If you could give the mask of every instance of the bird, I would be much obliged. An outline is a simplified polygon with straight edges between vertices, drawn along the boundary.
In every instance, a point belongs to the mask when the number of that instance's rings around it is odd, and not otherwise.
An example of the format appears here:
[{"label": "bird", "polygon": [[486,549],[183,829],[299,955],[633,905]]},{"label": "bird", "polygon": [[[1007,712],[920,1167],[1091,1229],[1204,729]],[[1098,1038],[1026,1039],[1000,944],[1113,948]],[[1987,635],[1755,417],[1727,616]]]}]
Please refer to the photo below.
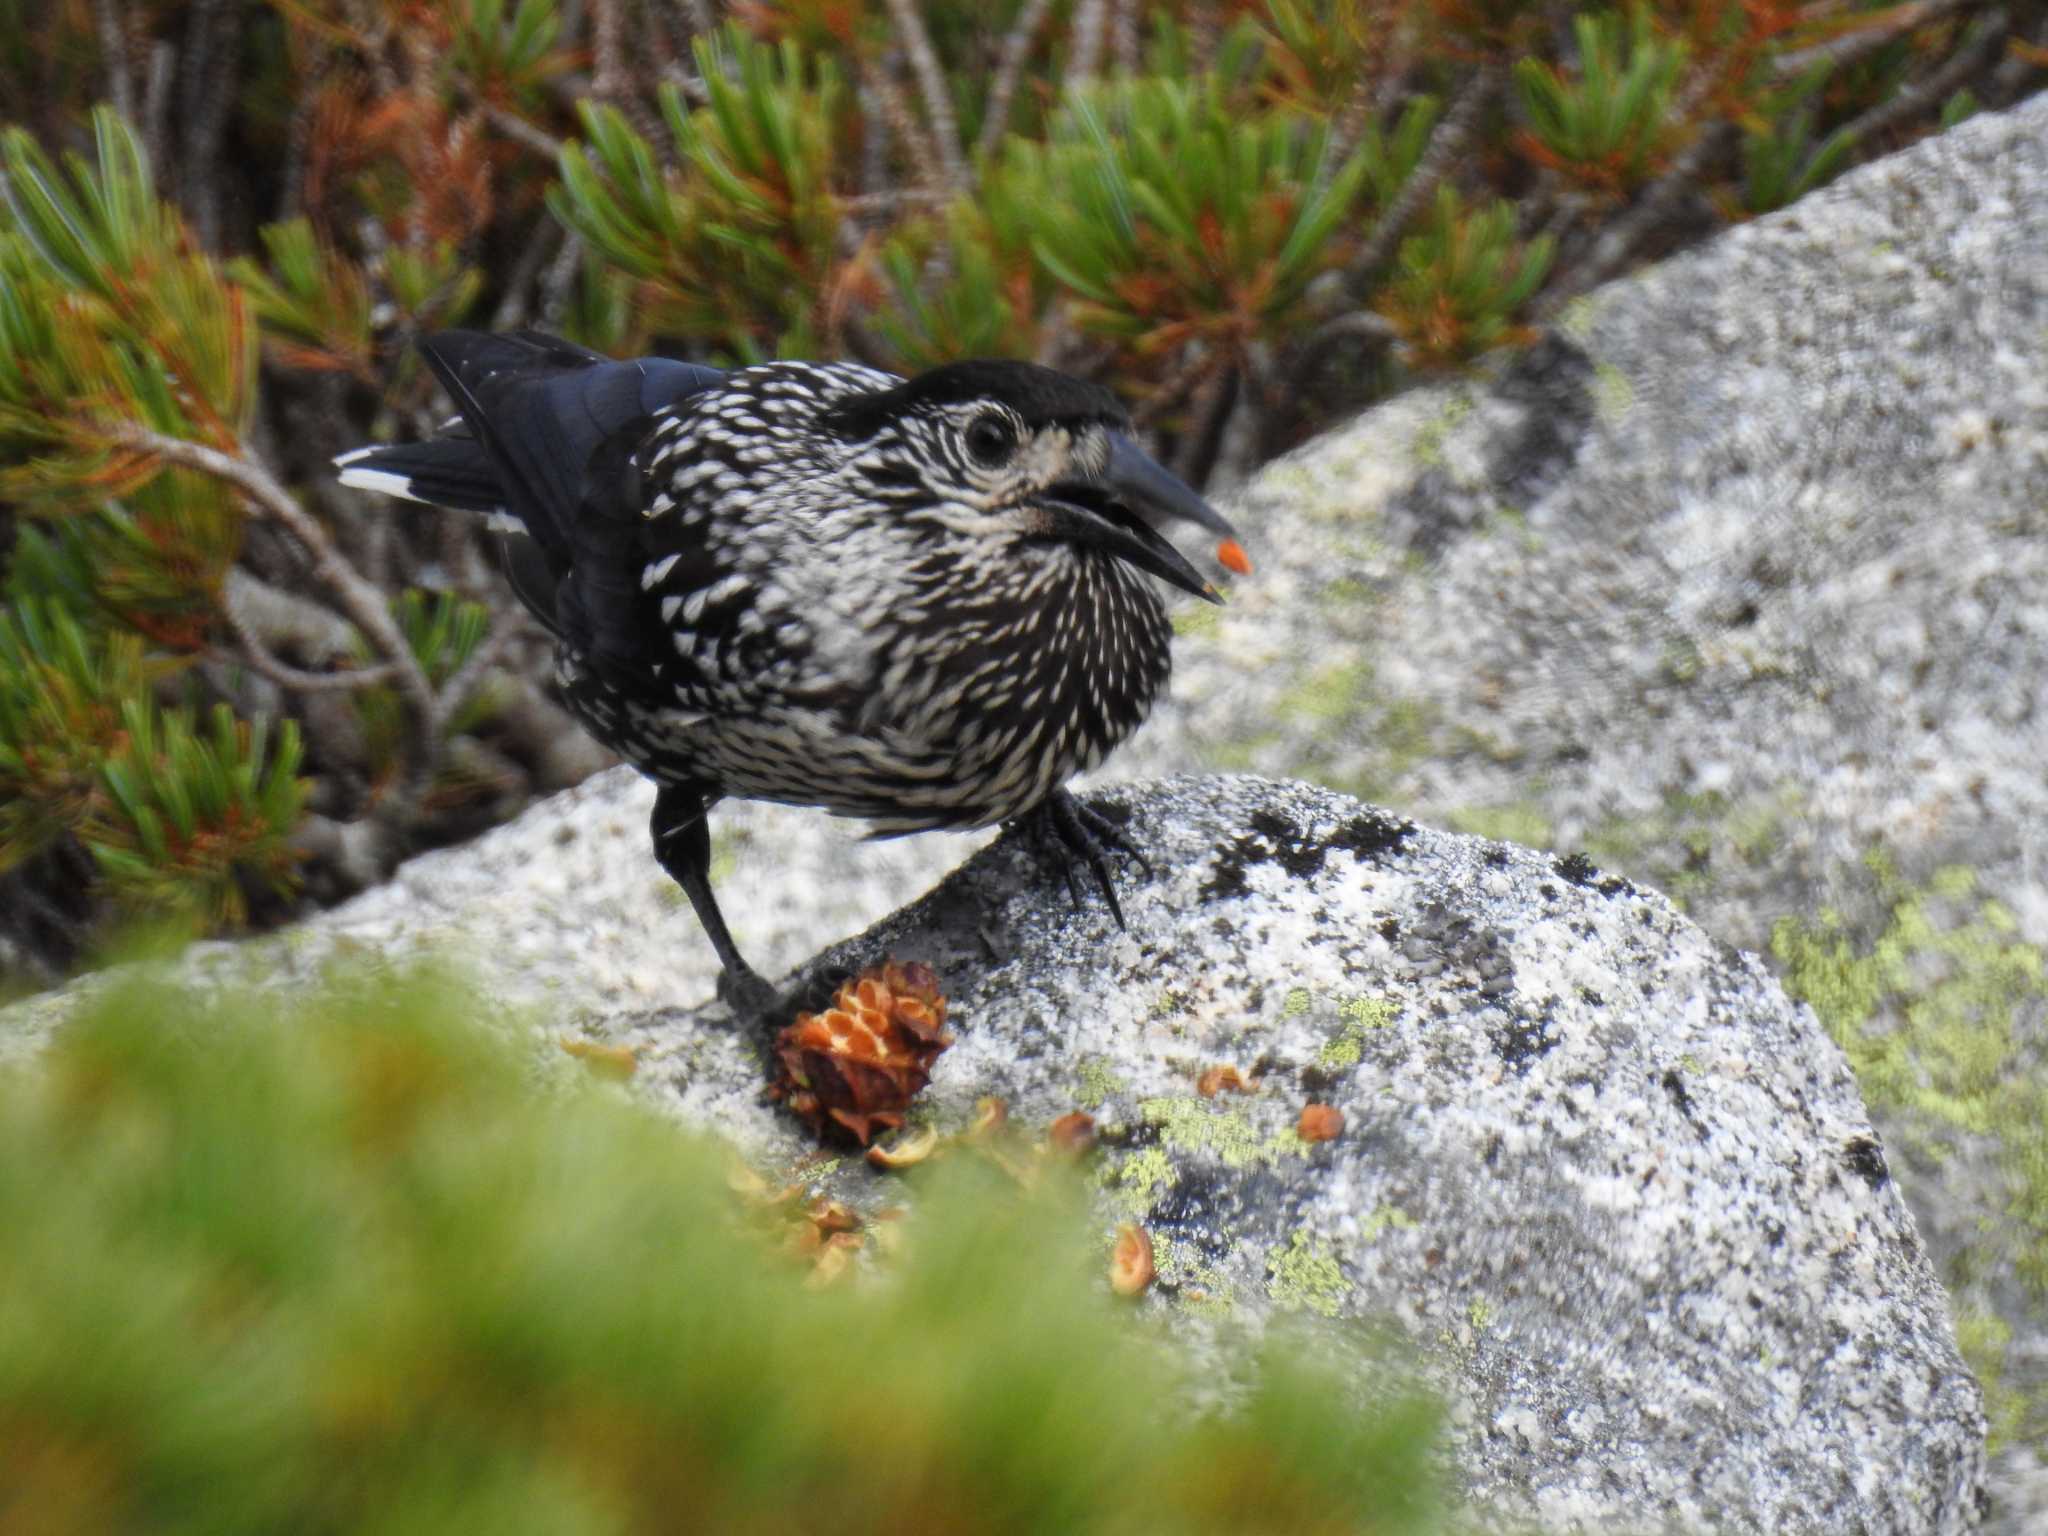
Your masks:
[{"label": "bird", "polygon": [[736,1016],[768,1018],[791,1003],[741,957],[711,888],[708,811],[725,797],[778,802],[866,820],[872,837],[1018,823],[1061,864],[1076,903],[1076,865],[1089,867],[1120,927],[1125,922],[1106,855],[1143,856],[1114,823],[1065,788],[1135,732],[1169,680],[1171,627],[1154,580],[1219,604],[1222,596],[1157,529],[1181,521],[1220,534],[1219,559],[1248,570],[1230,522],[1137,445],[1127,411],[1110,389],[1028,361],[946,362],[907,378],[854,362],[773,361],[726,370],[658,356],[619,361],[543,332],[445,331],[421,338],[418,349],[457,412],[431,439],[356,448],[334,459],[343,485],[482,515],[517,598],[555,638],[555,681],[579,722],[658,787],[650,827],[656,858],[687,895],[720,964],[719,993]]}]

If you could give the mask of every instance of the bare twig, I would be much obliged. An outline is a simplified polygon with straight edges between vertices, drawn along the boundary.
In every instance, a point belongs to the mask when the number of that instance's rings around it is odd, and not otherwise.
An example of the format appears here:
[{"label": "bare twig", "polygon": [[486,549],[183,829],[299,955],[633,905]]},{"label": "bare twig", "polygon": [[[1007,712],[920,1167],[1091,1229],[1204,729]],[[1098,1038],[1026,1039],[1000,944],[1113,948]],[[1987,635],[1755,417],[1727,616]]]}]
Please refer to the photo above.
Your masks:
[{"label": "bare twig", "polygon": [[1853,31],[1821,44],[1780,55],[1770,64],[1773,75],[1780,80],[1795,78],[1819,64],[1839,66],[1855,62],[1886,47],[1895,40],[1949,14],[1982,4],[1984,0],[1920,0],[1888,12],[1886,25]]},{"label": "bare twig", "polygon": [[932,140],[947,184],[956,189],[966,188],[970,179],[963,159],[958,127],[946,78],[937,58],[931,39],[913,0],[887,0],[898,36],[907,54],[923,100]]},{"label": "bare twig", "polygon": [[1139,71],[1141,63],[1140,38],[1140,0],[1116,0],[1110,23],[1111,48],[1117,69],[1127,75],[1135,75]]},{"label": "bare twig", "polygon": [[838,199],[840,212],[857,216],[895,214],[906,206],[939,204],[950,200],[950,194],[930,187],[902,187]]},{"label": "bare twig", "polygon": [[1050,11],[1052,0],[1028,0],[1005,38],[999,53],[997,72],[988,97],[987,108],[975,152],[977,161],[985,163],[997,149],[1007,128],[1012,100],[1039,33]]},{"label": "bare twig", "polygon": [[1472,76],[1434,132],[1408,181],[1377,223],[1360,253],[1347,269],[1347,281],[1353,294],[1362,297],[1370,292],[1383,268],[1393,257],[1408,226],[1434,194],[1438,183],[1449,173],[1506,78],[1501,64],[1490,58]]},{"label": "bare twig", "polygon": [[209,249],[220,250],[224,234],[221,225],[224,201],[218,152],[229,114],[239,96],[234,87],[240,48],[243,5],[222,0],[201,0],[191,8],[186,34],[183,89],[180,107],[180,185],[182,198],[201,243]]},{"label": "bare twig", "polygon": [[496,618],[488,635],[467,660],[443,684],[437,696],[437,706],[444,721],[451,719],[464,707],[521,634],[524,627],[511,612]]},{"label": "bare twig", "polygon": [[1104,45],[1107,16],[1107,0],[1078,0],[1069,28],[1070,46],[1066,71],[1066,84],[1071,87],[1089,84],[1097,72]]},{"label": "bare twig", "polygon": [[108,76],[109,98],[118,113],[130,121],[135,121],[134,69],[123,13],[125,9],[111,0],[93,0],[92,11]]},{"label": "bare twig", "polygon": [[528,243],[506,279],[503,296],[492,317],[491,329],[495,331],[516,330],[525,324],[529,311],[528,298],[543,265],[558,254],[558,244],[567,235],[562,226],[549,219]]},{"label": "bare twig", "polygon": [[1189,423],[1176,448],[1174,468],[1183,480],[1197,487],[1202,485],[1213,466],[1227,416],[1237,402],[1237,370],[1220,366],[1205,377],[1193,393]]},{"label": "bare twig", "polygon": [[563,142],[509,110],[492,104],[484,104],[483,112],[487,122],[499,133],[529,148],[552,161],[557,160],[563,147]]},{"label": "bare twig", "polygon": [[600,101],[618,103],[624,95],[626,74],[623,60],[621,13],[618,0],[590,0],[593,43],[593,73],[590,93]]},{"label": "bare twig", "polygon": [[1180,362],[1155,391],[1144,399],[1132,413],[1135,424],[1149,427],[1162,415],[1182,403],[1208,377],[1217,369],[1218,361],[1213,353],[1200,345],[1188,347]]},{"label": "bare twig", "polygon": [[169,133],[171,90],[175,78],[177,57],[175,46],[165,39],[153,44],[150,52],[139,128],[142,133],[147,157],[159,176],[170,174]]},{"label": "bare twig", "polygon": [[1338,315],[1320,325],[1297,347],[1292,364],[1292,371],[1297,383],[1306,377],[1328,352],[1341,343],[1352,340],[1371,353],[1393,346],[1398,341],[1398,333],[1392,324],[1380,315],[1367,310],[1355,310]]},{"label": "bare twig", "polygon": [[1921,114],[1938,109],[1946,99],[1968,82],[2003,45],[2009,28],[2009,18],[2001,8],[1982,20],[1973,34],[1941,67],[1919,82],[1899,88],[1892,97],[1860,115],[1818,146],[1801,166],[1797,176],[1806,178],[1819,154],[1838,139],[1852,145]]},{"label": "bare twig", "polygon": [[582,241],[573,235],[568,235],[543,280],[541,287],[539,312],[543,326],[551,328],[558,327],[567,308],[569,292],[581,267],[583,252]]},{"label": "bare twig", "polygon": [[108,433],[115,442],[136,452],[213,476],[239,489],[252,507],[294,538],[308,554],[313,579],[330,592],[341,610],[393,669],[393,678],[415,727],[407,744],[409,778],[402,798],[409,812],[432,769],[443,720],[429,680],[386,605],[385,595],[344,560],[327,530],[256,460],[123,422]]},{"label": "bare twig", "polygon": [[314,673],[285,663],[263,647],[256,635],[224,603],[223,613],[239,644],[235,658],[280,687],[293,692],[355,691],[389,682],[395,675],[395,669],[388,662],[367,668]]},{"label": "bare twig", "polygon": [[942,196],[950,191],[936,143],[911,111],[893,74],[889,60],[860,63],[864,80],[893,136],[910,159],[918,178]]}]

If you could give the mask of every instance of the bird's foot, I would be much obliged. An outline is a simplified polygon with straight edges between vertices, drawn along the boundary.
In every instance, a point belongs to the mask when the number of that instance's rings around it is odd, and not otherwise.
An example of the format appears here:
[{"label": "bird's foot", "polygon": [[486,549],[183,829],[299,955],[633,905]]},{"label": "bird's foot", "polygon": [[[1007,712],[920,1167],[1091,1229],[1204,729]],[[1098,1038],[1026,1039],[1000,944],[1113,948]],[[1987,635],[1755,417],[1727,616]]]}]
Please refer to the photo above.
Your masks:
[{"label": "bird's foot", "polygon": [[718,978],[716,990],[719,999],[732,1015],[735,1027],[769,1033],[787,1023],[793,1015],[788,1009],[788,998],[751,968],[743,966],[723,968]]},{"label": "bird's foot", "polygon": [[1054,791],[1029,818],[1029,834],[1042,853],[1058,863],[1065,877],[1071,900],[1077,909],[1082,903],[1077,867],[1084,863],[1092,872],[1120,930],[1126,926],[1107,858],[1112,851],[1134,860],[1149,876],[1153,868],[1141,850],[1126,836],[1119,825],[1100,812],[1063,789]]},{"label": "bird's foot", "polygon": [[842,984],[854,974],[838,967],[814,966],[800,973],[788,989],[779,989],[750,968],[722,970],[717,983],[717,995],[731,1013],[735,1027],[771,1037],[792,1023],[802,1012],[822,1012],[830,1006]]}]

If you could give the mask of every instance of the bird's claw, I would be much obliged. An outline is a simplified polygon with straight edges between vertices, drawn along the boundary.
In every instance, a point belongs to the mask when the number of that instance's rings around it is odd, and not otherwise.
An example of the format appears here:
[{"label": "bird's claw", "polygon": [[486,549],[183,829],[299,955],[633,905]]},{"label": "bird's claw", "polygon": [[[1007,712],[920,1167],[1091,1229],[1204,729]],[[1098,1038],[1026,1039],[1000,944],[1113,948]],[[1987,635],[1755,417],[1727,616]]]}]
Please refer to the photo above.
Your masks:
[{"label": "bird's claw", "polygon": [[1084,862],[1092,873],[1120,930],[1127,927],[1106,856],[1113,851],[1133,859],[1148,876],[1153,873],[1151,864],[1116,823],[1091,806],[1061,789],[1042,802],[1031,829],[1040,847],[1058,859],[1075,909],[1083,905],[1076,868]]}]

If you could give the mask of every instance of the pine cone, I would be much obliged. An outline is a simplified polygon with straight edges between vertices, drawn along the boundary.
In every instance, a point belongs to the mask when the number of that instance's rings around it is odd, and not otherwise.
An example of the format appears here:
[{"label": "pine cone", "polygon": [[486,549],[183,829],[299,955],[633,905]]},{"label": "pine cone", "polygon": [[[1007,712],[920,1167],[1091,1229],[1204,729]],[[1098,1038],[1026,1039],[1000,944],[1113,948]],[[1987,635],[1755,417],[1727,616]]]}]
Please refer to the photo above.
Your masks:
[{"label": "pine cone", "polygon": [[935,974],[927,965],[892,961],[868,969],[841,986],[832,1006],[821,1013],[803,1013],[777,1036],[774,1050],[780,1068],[770,1090],[822,1137],[837,1133],[865,1146],[877,1130],[901,1126],[909,1102],[928,1083],[931,1064],[953,1041],[944,1028],[946,1005]]}]

